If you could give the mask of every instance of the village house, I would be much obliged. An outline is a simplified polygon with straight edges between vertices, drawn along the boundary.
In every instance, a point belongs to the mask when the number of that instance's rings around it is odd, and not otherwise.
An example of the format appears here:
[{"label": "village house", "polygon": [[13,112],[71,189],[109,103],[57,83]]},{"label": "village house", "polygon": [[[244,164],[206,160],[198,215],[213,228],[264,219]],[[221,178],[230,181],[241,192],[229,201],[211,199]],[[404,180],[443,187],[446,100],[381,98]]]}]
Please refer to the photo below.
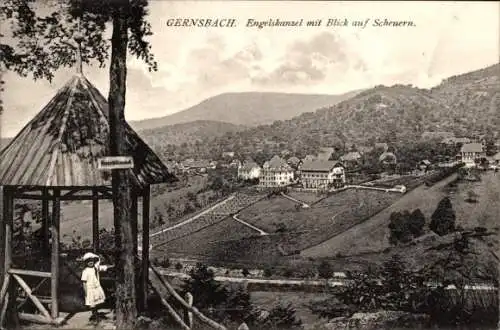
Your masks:
[{"label": "village house", "polygon": [[241,162],[239,160],[235,159],[234,160],[233,159],[229,165],[230,168],[237,168],[241,166]]},{"label": "village house", "polygon": [[313,189],[327,188],[333,185],[336,187],[342,187],[345,183],[345,172],[341,163],[333,161],[323,160],[314,160],[312,161],[304,162],[301,168],[301,182],[304,188],[315,188]]},{"label": "village house", "polygon": [[164,162],[164,163],[167,168],[172,172],[174,173],[178,173],[180,171],[181,167],[181,166],[177,161],[170,159]]},{"label": "village house", "polygon": [[478,159],[480,159],[486,156],[485,152],[484,147],[481,143],[467,143],[462,146],[460,150],[460,158],[463,163],[465,163],[465,167],[470,167],[475,166],[477,158]]},{"label": "village house", "polygon": [[182,169],[184,172],[193,173],[205,173],[210,169],[215,169],[215,168],[214,164],[207,160],[198,160],[188,159],[183,162],[182,163]]},{"label": "village house", "polygon": [[491,157],[491,161],[490,163],[496,166],[499,166],[500,164],[500,152],[497,153]]},{"label": "village house", "polygon": [[394,153],[386,151],[379,156],[379,161],[385,168],[394,167],[397,163],[397,158]]},{"label": "village house", "polygon": [[279,156],[275,155],[271,160],[267,161],[263,164],[259,185],[266,187],[277,187],[284,186],[288,185],[292,183],[294,179],[294,171],[292,167],[286,163],[286,161]]},{"label": "village house", "polygon": [[356,168],[361,165],[361,158],[362,158],[361,154],[357,151],[352,151],[340,157],[340,159],[345,166],[347,168],[351,169]]},{"label": "village house", "polygon": [[222,153],[222,157],[225,158],[234,158],[235,154],[234,152],[230,151],[225,151]]},{"label": "village house", "polygon": [[383,142],[377,142],[376,144],[375,142],[374,149],[381,149],[385,151],[387,151],[389,147],[387,143]]},{"label": "village house", "polygon": [[261,167],[254,161],[250,159],[249,160],[245,160],[238,168],[238,178],[244,180],[250,180],[257,179],[260,177],[261,173]]},{"label": "village house", "polygon": [[290,155],[291,153],[291,151],[286,149],[284,151],[283,149],[280,153],[282,157],[286,157]]},{"label": "village house", "polygon": [[452,137],[450,138],[445,138],[441,143],[454,146],[466,144],[471,142],[471,139],[470,139],[466,137]]},{"label": "village house", "polygon": [[422,133],[421,138],[424,140],[429,140],[438,139],[440,140],[454,137],[454,133],[452,132],[439,131],[437,132],[426,131]]},{"label": "village house", "polygon": [[360,152],[362,155],[370,152],[374,149],[374,147],[366,146],[357,146],[356,148],[358,152]]},{"label": "village house", "polygon": [[426,160],[422,160],[417,164],[417,168],[422,171],[427,171],[429,170],[431,166],[431,162],[429,160],[425,159]]}]

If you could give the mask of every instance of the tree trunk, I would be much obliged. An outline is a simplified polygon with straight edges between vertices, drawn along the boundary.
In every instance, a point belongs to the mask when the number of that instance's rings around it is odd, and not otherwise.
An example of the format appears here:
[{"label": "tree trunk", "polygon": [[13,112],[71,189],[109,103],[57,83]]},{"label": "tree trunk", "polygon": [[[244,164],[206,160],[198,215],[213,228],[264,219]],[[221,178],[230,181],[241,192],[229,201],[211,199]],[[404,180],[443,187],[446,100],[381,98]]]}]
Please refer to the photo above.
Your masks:
[{"label": "tree trunk", "polygon": [[[135,264],[134,245],[137,238],[133,236],[132,197],[132,189],[130,179],[127,170],[113,170],[112,181],[114,213],[115,241],[117,254],[116,263],[116,329],[134,329],[137,316],[135,276],[134,262]],[[125,137],[125,118],[124,113],[126,89],[126,61],[128,40],[127,9],[130,1],[126,0],[118,2],[113,15],[112,49],[110,70],[109,109],[110,137],[110,152],[112,156],[128,155]]]}]

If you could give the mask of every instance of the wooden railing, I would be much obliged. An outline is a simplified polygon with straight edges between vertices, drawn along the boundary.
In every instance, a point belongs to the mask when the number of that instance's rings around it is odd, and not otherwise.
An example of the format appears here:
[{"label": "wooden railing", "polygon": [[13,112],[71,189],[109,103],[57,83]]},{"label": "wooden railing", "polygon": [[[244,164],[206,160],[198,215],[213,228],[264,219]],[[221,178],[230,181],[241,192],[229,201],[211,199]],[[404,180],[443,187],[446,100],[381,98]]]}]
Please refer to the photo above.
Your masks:
[{"label": "wooden railing", "polygon": [[[192,305],[193,301],[192,297],[189,293],[186,298],[187,299],[182,298],[171,285],[168,281],[166,281],[160,273],[149,263],[149,281],[151,285],[160,297],[163,305],[165,306],[168,312],[179,325],[185,330],[192,330],[192,322],[193,316],[197,318],[202,323],[213,329],[222,330],[227,330],[224,326],[207,317]],[[184,308],[185,312],[184,318],[180,316],[174,308],[168,303],[167,299],[168,295],[172,297]]]}]

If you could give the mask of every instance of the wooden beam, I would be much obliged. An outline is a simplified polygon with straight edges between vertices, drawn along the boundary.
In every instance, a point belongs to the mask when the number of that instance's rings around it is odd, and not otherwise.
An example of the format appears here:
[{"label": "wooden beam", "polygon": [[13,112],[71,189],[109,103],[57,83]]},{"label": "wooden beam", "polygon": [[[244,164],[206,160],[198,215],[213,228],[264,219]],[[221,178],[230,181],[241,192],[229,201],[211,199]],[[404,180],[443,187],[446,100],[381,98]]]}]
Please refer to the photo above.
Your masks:
[{"label": "wooden beam", "polygon": [[23,193],[15,192],[13,195],[14,197],[19,199],[34,200],[42,200],[43,198],[43,196],[39,194],[35,194]]},{"label": "wooden beam", "polygon": [[22,212],[19,217],[20,227],[19,227],[18,246],[18,251],[16,251],[16,253],[21,252],[21,254],[26,254],[25,246],[24,227],[25,226],[24,219],[24,215]]},{"label": "wooden beam", "polygon": [[42,216],[43,240],[42,244],[43,250],[43,254],[44,252],[47,257],[49,249],[50,230],[49,207],[49,201],[50,197],[48,189],[44,189],[43,194],[44,198],[42,200]]},{"label": "wooden beam", "polygon": [[51,277],[51,273],[49,272],[35,271],[20,269],[16,269],[12,268],[7,272],[10,274],[24,275],[29,276],[40,277],[49,278]]},{"label": "wooden beam", "polygon": [[168,312],[172,317],[180,326],[182,329],[187,330],[191,330],[191,329],[182,319],[177,313],[173,307],[169,304],[168,303],[163,296],[160,296],[161,301],[164,306],[166,307]]},{"label": "wooden beam", "polygon": [[[25,299],[18,297],[20,298],[16,298],[16,301],[20,301],[21,302],[17,307],[17,308],[15,309],[20,310],[25,303],[26,303],[29,298],[28,296],[24,298]],[[46,282],[47,278],[44,278],[31,290],[33,294],[36,290],[37,290]],[[42,299],[44,298],[37,297],[40,302],[45,303],[50,303],[51,301],[52,300],[47,301],[47,299]]]},{"label": "wooden beam", "polygon": [[0,305],[3,307],[4,304],[7,304],[7,300],[4,300],[5,296],[7,295],[10,281],[10,275],[7,275],[4,280],[2,286],[0,293]]},{"label": "wooden beam", "polygon": [[99,196],[98,192],[94,190],[93,192],[92,207],[92,234],[93,239],[92,241],[94,254],[95,252],[96,254],[99,249],[100,244],[99,239]]},{"label": "wooden beam", "polygon": [[214,329],[223,330],[227,330],[225,326],[214,321],[207,317],[202,313],[195,307],[188,304],[175,290],[168,282],[164,280],[162,276],[158,274],[154,267],[150,266],[149,268],[154,278],[151,278],[151,283],[153,286],[157,286],[157,284],[163,286],[174,299],[178,302],[186,309],[191,312],[203,323]]},{"label": "wooden beam", "polygon": [[[60,195],[59,200],[69,201],[86,200],[93,200],[94,197],[92,195],[88,194],[89,195],[79,195],[61,196]],[[38,195],[23,193],[21,194],[15,194],[14,198],[15,197],[19,199],[34,200],[44,200],[44,198],[42,195]],[[112,196],[108,194],[100,194],[98,199],[112,199]]]},{"label": "wooden beam", "polygon": [[[193,314],[187,309],[185,309],[184,318],[186,325],[191,329],[193,326]],[[191,306],[193,306],[193,295],[189,292],[187,292],[185,296],[185,299],[187,303]]]},{"label": "wooden beam", "polygon": [[136,257],[138,250],[138,195],[135,193],[133,193],[132,200],[132,229],[134,240],[134,254]]},{"label": "wooden beam", "polygon": [[62,319],[60,318],[59,318],[55,320],[51,318],[47,318],[41,315],[25,313],[19,313],[19,319],[30,322],[36,323],[47,324],[58,325],[62,323]]},{"label": "wooden beam", "polygon": [[[133,253],[136,258],[138,255],[138,195],[134,189],[132,194],[131,207],[131,225],[133,241]],[[142,313],[142,309],[144,298],[141,289],[142,284],[140,273],[138,275],[136,272],[135,282],[136,296],[136,300],[137,310]],[[134,265],[137,265],[137,262],[134,262]],[[138,260],[134,257],[134,261]]]},{"label": "wooden beam", "polygon": [[59,316],[58,303],[58,295],[59,273],[59,241],[60,210],[60,191],[56,189],[54,193],[51,230],[52,240],[51,270],[52,275],[51,280],[51,295],[52,303],[51,314],[53,319],[55,319]]},{"label": "wooden beam", "polygon": [[48,319],[51,319],[51,315],[49,313],[38,299],[37,297],[32,294],[32,290],[20,276],[16,274],[12,274],[13,278],[18,282],[21,287],[26,293],[26,294],[32,301],[37,308],[43,315],[45,317]]},{"label": "wooden beam", "polygon": [[4,235],[5,233],[4,262],[4,277],[11,267],[12,259],[12,241],[13,219],[13,211],[14,205],[12,195],[10,189],[4,188],[4,212],[5,230]]},{"label": "wooden beam", "polygon": [[10,290],[8,290],[4,297],[2,305],[2,308],[0,312],[0,326],[3,330],[6,316],[7,309],[9,300],[10,300]]},{"label": "wooden beam", "polygon": [[142,276],[141,291],[144,297],[143,306],[144,310],[147,310],[148,287],[149,279],[149,234],[150,230],[149,226],[150,220],[150,187],[148,186],[143,190],[142,203],[142,246],[141,257],[142,261],[141,266]]},{"label": "wooden beam", "polygon": [[6,220],[5,196],[4,187],[0,185],[0,210],[1,214],[0,223],[0,285],[2,285],[4,280],[5,280],[4,275],[5,274],[4,269],[5,261],[4,257],[5,255],[4,251],[5,243],[5,222],[6,224],[5,218]]}]

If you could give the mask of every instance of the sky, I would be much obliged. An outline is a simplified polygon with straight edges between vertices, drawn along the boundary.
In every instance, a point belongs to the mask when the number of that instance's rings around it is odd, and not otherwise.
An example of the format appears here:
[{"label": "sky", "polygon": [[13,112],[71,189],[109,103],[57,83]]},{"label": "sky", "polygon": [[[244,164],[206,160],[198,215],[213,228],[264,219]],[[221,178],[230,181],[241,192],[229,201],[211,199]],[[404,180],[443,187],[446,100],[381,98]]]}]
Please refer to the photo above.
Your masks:
[{"label": "sky", "polygon": [[[435,86],[444,78],[489,66],[499,62],[500,29],[499,24],[500,3],[496,2],[415,2],[251,1],[172,1],[150,0],[149,20],[154,34],[150,38],[153,53],[159,65],[158,72],[150,72],[142,61],[129,56],[125,115],[127,120],[137,120],[168,115],[185,109],[209,97],[228,92],[260,91],[323,94],[337,94],[378,85],[411,84],[423,88]],[[4,73],[2,137],[12,137],[44,106],[76,71],[66,68],[58,71],[52,82],[22,78],[11,72]],[[173,18],[235,18],[237,26],[232,28],[167,27],[167,20]],[[246,26],[248,18],[263,22],[270,19],[291,20],[307,20],[323,19],[320,27],[265,27],[261,29]],[[96,65],[82,68],[88,79],[107,97],[109,82],[109,68],[100,68]],[[385,20],[413,21],[414,27],[373,27],[374,19]],[[365,28],[351,26],[326,26],[326,20],[335,18],[349,22],[370,20]]]}]

